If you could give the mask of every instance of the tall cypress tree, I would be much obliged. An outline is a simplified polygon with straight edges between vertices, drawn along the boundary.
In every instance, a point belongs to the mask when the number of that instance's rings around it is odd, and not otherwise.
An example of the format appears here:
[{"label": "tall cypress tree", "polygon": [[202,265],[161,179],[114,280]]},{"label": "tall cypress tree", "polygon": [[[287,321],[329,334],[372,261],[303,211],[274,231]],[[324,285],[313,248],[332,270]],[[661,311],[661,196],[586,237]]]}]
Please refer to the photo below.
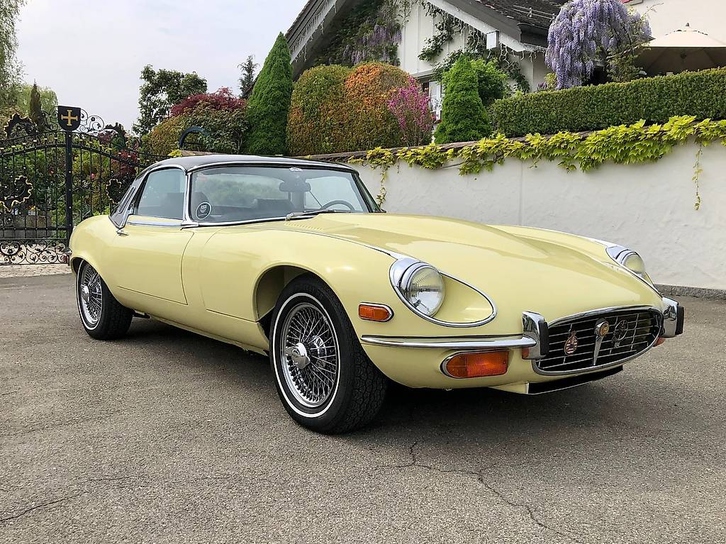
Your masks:
[{"label": "tall cypress tree", "polygon": [[41,103],[41,96],[36,82],[34,82],[30,92],[28,115],[29,118],[41,132],[45,129],[45,123]]},{"label": "tall cypress tree", "polygon": [[248,152],[252,154],[265,155],[287,154],[286,135],[286,130],[293,86],[292,81],[292,74],[291,57],[287,41],[284,35],[280,33],[259,74],[248,103],[247,116],[250,127],[247,145]]},{"label": "tall cypress tree", "polygon": [[478,140],[491,134],[491,125],[485,108],[479,95],[478,86],[478,77],[468,57],[462,56],[457,61],[445,77],[445,92],[442,107],[442,120],[435,132],[435,140],[437,144]]}]

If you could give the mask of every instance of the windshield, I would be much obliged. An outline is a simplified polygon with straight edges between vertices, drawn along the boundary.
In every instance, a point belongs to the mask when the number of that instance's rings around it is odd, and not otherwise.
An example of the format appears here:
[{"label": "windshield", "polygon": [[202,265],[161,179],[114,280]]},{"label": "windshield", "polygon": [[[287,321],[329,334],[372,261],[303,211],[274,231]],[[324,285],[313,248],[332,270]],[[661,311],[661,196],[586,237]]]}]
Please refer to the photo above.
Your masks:
[{"label": "windshield", "polygon": [[291,214],[297,215],[331,212],[349,212],[367,213],[376,207],[350,172],[334,170],[291,167],[253,166],[228,166],[207,168],[193,173],[191,179],[191,197],[190,216],[192,220],[204,223],[222,223],[287,217]]}]

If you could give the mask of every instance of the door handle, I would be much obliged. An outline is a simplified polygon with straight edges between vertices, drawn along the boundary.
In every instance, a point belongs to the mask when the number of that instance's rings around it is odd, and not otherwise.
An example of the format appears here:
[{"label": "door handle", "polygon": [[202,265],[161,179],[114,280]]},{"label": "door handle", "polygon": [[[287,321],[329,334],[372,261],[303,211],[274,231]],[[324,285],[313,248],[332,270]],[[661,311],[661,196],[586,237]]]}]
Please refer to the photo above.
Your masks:
[{"label": "door handle", "polygon": [[127,234],[123,229],[124,228],[117,228],[116,233],[117,235],[122,236],[128,236],[128,232]]}]

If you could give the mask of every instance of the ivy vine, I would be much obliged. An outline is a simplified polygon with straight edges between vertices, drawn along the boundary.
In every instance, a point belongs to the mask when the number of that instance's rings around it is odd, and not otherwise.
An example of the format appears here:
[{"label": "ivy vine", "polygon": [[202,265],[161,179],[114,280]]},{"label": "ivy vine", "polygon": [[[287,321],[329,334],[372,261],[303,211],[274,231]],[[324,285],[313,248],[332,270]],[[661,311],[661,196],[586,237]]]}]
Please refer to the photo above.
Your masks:
[{"label": "ivy vine", "polygon": [[391,150],[379,148],[368,151],[364,158],[348,160],[382,170],[381,187],[377,199],[380,205],[385,199],[385,185],[388,169],[400,162],[432,170],[444,167],[447,162],[457,160],[460,175],[480,174],[483,170],[492,171],[496,165],[502,165],[508,158],[531,162],[535,168],[540,160],[556,162],[567,171],[579,170],[585,172],[598,168],[607,161],[617,164],[633,164],[657,161],[672,151],[675,146],[690,140],[695,141],[698,145],[693,177],[696,193],[694,208],[698,210],[701,204],[699,179],[702,172],[701,159],[704,147],[717,140],[726,147],[726,120],[715,121],[711,120],[698,121],[692,116],[673,117],[665,124],[646,125],[642,120],[629,126],[621,125],[589,133],[562,132],[549,136],[530,134],[523,138],[508,138],[501,133],[475,143],[456,148],[431,144],[422,147]]},{"label": "ivy vine", "polygon": [[436,60],[443,51],[445,45],[453,41],[456,34],[462,31],[469,26],[459,19],[443,10],[427,2],[423,2],[423,6],[427,15],[436,21],[434,25],[436,30],[435,34],[430,38],[426,39],[424,47],[419,55],[419,59],[425,61],[432,63]]}]

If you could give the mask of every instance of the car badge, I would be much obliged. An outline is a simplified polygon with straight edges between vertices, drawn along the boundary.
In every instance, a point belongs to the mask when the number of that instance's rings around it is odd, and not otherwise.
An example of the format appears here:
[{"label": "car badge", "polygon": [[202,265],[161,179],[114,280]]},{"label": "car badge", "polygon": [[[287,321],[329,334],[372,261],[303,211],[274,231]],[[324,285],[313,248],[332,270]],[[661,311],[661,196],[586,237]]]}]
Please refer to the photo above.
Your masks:
[{"label": "car badge", "polygon": [[628,333],[629,329],[629,323],[625,320],[620,320],[616,322],[613,332],[614,347],[619,347],[621,342],[625,339]]},{"label": "car badge", "polygon": [[603,339],[610,331],[610,325],[608,321],[604,319],[600,319],[596,324],[594,331],[596,338]]},{"label": "car badge", "polygon": [[567,355],[571,355],[575,353],[577,349],[578,345],[578,340],[577,336],[576,331],[572,330],[569,335],[564,345],[564,353]]}]

